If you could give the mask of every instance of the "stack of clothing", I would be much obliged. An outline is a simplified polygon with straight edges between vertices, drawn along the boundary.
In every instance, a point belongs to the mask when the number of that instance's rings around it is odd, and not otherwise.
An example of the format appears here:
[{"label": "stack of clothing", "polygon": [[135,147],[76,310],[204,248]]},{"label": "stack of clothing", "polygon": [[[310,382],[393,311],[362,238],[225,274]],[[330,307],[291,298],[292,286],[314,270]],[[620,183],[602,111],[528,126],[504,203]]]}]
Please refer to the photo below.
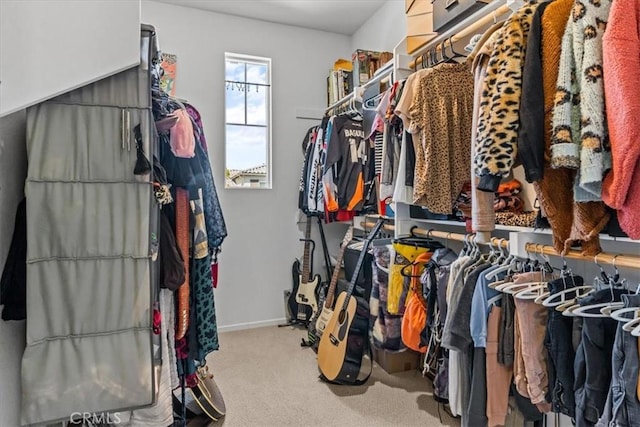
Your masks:
[{"label": "stack of clothing", "polygon": [[[518,180],[513,179],[499,185],[498,189],[494,194],[494,199],[493,204],[495,215],[495,224],[526,227],[534,227],[537,214],[537,212],[524,212],[525,207],[524,202],[520,194],[522,190],[522,185]],[[454,205],[454,212],[457,218],[468,223],[468,229],[471,230],[472,206],[472,187],[471,182],[466,182]]]}]

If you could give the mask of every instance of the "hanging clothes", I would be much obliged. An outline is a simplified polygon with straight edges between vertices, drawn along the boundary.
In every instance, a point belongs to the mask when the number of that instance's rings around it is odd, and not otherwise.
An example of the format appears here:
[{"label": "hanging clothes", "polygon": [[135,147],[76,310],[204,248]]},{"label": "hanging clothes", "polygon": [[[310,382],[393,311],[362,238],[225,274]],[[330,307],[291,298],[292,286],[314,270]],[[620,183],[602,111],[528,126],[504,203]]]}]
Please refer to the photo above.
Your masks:
[{"label": "hanging clothes", "polygon": [[[481,105],[483,82],[486,78],[491,53],[500,34],[498,30],[502,27],[502,23],[497,23],[488,29],[477,43],[468,60],[472,60],[472,67],[474,79],[474,98],[472,124],[472,129],[477,129]],[[477,232],[492,232],[495,228],[495,221],[493,213],[493,196],[490,192],[480,191],[476,188],[480,179],[473,173],[474,164],[471,164],[471,182],[472,186],[471,190],[472,208],[471,216],[472,224],[472,229]],[[474,154],[477,142],[477,133],[472,130],[471,140],[471,157]]]},{"label": "hanging clothes", "polygon": [[364,179],[363,168],[369,154],[362,121],[353,119],[349,117],[338,117],[334,118],[328,144],[325,166],[325,171],[337,165],[337,173],[334,177],[334,183],[337,183],[335,190],[331,195],[332,200],[337,200],[339,209],[354,211],[361,209],[364,205]]},{"label": "hanging clothes", "polygon": [[390,249],[386,246],[374,246],[373,250],[374,258],[372,273],[372,289],[370,303],[371,318],[370,327],[370,331],[373,343],[377,348],[381,348],[393,351],[399,351],[405,348],[401,339],[401,329],[402,315],[395,315],[390,313],[387,309],[390,257]]},{"label": "hanging clothes", "polygon": [[602,56],[602,38],[606,27],[612,0],[602,0],[595,4],[588,2],[574,4],[572,17],[568,21],[563,38],[556,94],[556,102],[553,114],[552,165],[557,168],[569,168],[577,171],[574,189],[575,200],[579,202],[600,201],[603,175],[611,168],[611,152],[605,114]]},{"label": "hanging clothes", "polygon": [[637,117],[640,110],[639,97],[640,84],[639,61],[638,56],[633,54],[637,48],[637,44],[640,39],[640,6],[636,3],[627,4],[619,2],[613,2],[606,31],[603,37],[603,60],[606,109],[616,112],[606,115],[612,152],[612,169],[604,178],[602,197],[607,205],[617,210],[621,228],[633,239],[640,239],[640,155],[638,144],[640,129],[635,121],[627,118]]},{"label": "hanging clothes", "polygon": [[319,126],[314,126],[307,131],[303,139],[302,148],[303,146],[304,159],[299,184],[298,207],[303,212],[308,215],[310,214],[309,207],[309,191],[310,189],[308,183],[311,182],[309,177],[312,154],[320,128]]},{"label": "hanging clothes", "polygon": [[[597,426],[632,426],[638,423],[638,418],[640,414],[640,408],[637,397],[638,377],[638,368],[640,361],[638,353],[638,338],[623,330],[623,324],[618,322],[613,346],[612,359],[612,378],[605,406],[604,413],[598,421]],[[640,307],[640,295],[622,295],[621,297],[624,307]]]},{"label": "hanging clothes", "polygon": [[416,159],[414,185],[413,203],[426,207],[432,214],[451,214],[453,205],[465,182],[469,180],[468,172],[470,163],[470,149],[473,102],[473,77],[470,70],[470,64],[464,62],[459,64],[443,63],[433,68],[417,72],[416,95],[413,100],[409,112],[413,129]]},{"label": "hanging clothes", "polygon": [[[572,337],[574,329],[574,319],[563,315],[552,306],[548,310],[547,333],[545,339],[545,345],[549,350],[549,362],[552,366],[553,377],[550,378],[550,384],[553,412],[561,413],[573,418],[575,417],[575,397],[573,391],[575,378],[574,374],[575,348],[572,342]],[[558,279],[548,282],[548,289],[551,294],[583,285],[583,278],[579,276],[571,276]]]},{"label": "hanging clothes", "polygon": [[533,16],[538,6],[537,1],[530,1],[508,18],[496,40],[482,88],[481,109],[478,120],[477,143],[474,155],[475,173],[480,179],[477,188],[483,191],[495,192],[502,178],[509,175],[516,159],[517,149],[516,145],[519,127],[519,111],[522,82],[522,73],[529,30]]}]

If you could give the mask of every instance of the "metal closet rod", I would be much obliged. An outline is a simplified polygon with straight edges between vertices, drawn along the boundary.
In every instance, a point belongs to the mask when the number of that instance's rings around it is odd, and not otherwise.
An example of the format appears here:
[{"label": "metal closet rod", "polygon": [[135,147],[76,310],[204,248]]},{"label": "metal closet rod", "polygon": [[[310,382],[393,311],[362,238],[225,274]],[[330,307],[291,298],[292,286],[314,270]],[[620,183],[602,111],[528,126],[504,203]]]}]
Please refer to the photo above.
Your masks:
[{"label": "metal closet rod", "polygon": [[388,77],[391,77],[393,72],[393,59],[384,64],[371,79],[362,85],[363,93],[367,89],[374,86],[377,83],[384,82],[382,81]]},{"label": "metal closet rod", "polygon": [[494,1],[481,9],[473,15],[461,22],[457,25],[432,39],[427,45],[420,49],[420,55],[415,58],[409,65],[410,69],[416,70],[416,65],[422,62],[422,57],[428,53],[428,50],[435,46],[438,52],[441,48],[441,43],[450,38],[452,42],[456,42],[476,32],[493,21],[497,21],[500,16],[512,11],[503,1],[494,0]]},{"label": "metal closet rod", "polygon": [[[474,234],[464,234],[441,231],[440,230],[426,229],[416,227],[411,229],[413,234],[427,237],[464,242],[469,242],[469,238]],[[477,244],[498,246],[509,249],[509,242],[507,239],[503,239],[492,237],[491,239],[491,243],[487,242],[473,242]],[[375,227],[375,222],[361,222],[361,226],[365,227],[365,229]],[[395,225],[383,225],[383,229],[387,231],[395,231]]]},{"label": "metal closet rod", "polygon": [[357,102],[362,102],[362,100],[358,94],[358,88],[357,87],[354,91],[350,93],[343,98],[338,101],[325,109],[325,115],[339,107],[340,107],[352,101]]},{"label": "metal closet rod", "polygon": [[[579,251],[571,250],[564,254],[565,259],[573,259],[585,261],[591,261],[597,264],[607,264],[614,265],[618,267],[625,267],[629,268],[640,269],[640,257],[623,254],[614,254],[602,252],[595,256],[594,257],[582,255]],[[563,255],[556,252],[552,246],[532,243],[525,243],[525,249],[528,253],[537,254],[542,254],[562,257]]]}]

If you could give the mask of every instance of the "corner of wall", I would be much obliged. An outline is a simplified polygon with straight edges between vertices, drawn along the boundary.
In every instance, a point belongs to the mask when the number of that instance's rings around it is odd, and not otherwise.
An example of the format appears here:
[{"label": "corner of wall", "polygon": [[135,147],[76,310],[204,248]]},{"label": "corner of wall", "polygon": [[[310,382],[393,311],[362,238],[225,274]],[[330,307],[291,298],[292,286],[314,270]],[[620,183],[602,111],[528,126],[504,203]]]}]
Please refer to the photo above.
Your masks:
[{"label": "corner of wall", "polygon": [[404,1],[398,0],[388,0],[352,35],[351,42],[352,51],[359,49],[378,51],[385,51],[392,52],[395,46],[403,39],[406,34],[406,19],[404,7]]}]

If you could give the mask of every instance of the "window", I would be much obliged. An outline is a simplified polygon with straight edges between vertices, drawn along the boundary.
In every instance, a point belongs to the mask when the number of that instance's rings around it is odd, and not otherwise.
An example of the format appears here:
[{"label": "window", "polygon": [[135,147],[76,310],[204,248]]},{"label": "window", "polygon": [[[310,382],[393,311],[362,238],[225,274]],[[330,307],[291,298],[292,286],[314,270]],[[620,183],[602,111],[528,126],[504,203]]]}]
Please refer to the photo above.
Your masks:
[{"label": "window", "polygon": [[271,188],[271,59],[229,53],[225,53],[225,188]]}]

